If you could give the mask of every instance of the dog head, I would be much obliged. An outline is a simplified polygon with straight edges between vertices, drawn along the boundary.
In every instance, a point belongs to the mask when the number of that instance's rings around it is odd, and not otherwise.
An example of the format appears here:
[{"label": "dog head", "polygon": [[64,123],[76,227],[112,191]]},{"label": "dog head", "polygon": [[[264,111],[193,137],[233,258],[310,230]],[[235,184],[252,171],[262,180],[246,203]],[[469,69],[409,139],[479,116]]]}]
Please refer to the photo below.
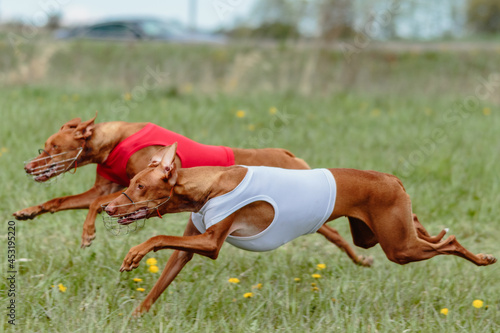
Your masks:
[{"label": "dog head", "polygon": [[[118,223],[123,224],[128,224],[138,220],[148,218],[159,214],[159,207],[164,205],[170,198],[178,176],[175,161],[177,142],[172,145],[161,149],[153,156],[147,168],[138,173],[131,181],[129,186],[123,194],[108,204],[105,209],[106,213],[111,216],[118,217]],[[166,207],[162,207],[164,212]]]},{"label": "dog head", "polygon": [[94,122],[97,116],[97,112],[95,117],[89,120],[82,122],[80,118],[76,118],[69,121],[62,126],[59,131],[49,137],[45,143],[44,148],[39,150],[39,155],[25,164],[25,172],[33,177],[36,182],[44,182],[65,172],[79,165],[86,164],[83,158],[82,152],[86,141],[92,136],[95,125]]}]

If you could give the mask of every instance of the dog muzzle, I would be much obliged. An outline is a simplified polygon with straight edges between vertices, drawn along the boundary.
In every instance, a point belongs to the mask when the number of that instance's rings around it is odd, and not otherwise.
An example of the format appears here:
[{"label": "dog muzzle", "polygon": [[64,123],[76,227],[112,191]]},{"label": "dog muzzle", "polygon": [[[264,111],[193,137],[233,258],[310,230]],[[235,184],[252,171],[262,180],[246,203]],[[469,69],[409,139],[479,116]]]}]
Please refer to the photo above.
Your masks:
[{"label": "dog muzzle", "polygon": [[[156,202],[164,198],[142,201],[138,202],[134,202],[123,192],[131,202],[131,203],[115,206],[118,207],[128,207],[146,204],[146,205],[136,210],[131,213],[127,213],[111,215],[104,213],[102,215],[103,224],[108,231],[115,236],[124,235],[134,232],[145,226],[144,225],[147,218],[155,216],[162,218],[161,214],[159,212],[159,208],[167,202],[168,202],[171,196],[166,197],[164,201],[152,207],[148,207],[150,202]],[[101,205],[104,210],[109,203]]]},{"label": "dog muzzle", "polygon": [[[32,178],[35,182],[40,183],[50,183],[54,182],[72,168],[76,171],[77,165],[77,161],[83,151],[83,147],[75,149],[79,151],[76,156],[71,158],[64,158],[64,156],[70,152],[65,152],[40,158],[36,158],[29,161],[25,161],[24,164],[25,168],[30,163],[36,163],[36,167],[30,169],[27,175]],[[54,162],[52,161],[56,157],[61,157],[64,159]],[[40,155],[43,150],[42,150],[39,151]]]}]

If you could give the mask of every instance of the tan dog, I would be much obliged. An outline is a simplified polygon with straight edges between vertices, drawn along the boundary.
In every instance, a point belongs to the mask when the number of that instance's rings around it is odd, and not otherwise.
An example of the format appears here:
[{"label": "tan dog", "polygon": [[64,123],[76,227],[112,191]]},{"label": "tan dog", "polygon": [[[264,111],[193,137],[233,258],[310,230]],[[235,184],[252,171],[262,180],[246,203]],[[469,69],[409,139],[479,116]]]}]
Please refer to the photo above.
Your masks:
[{"label": "tan dog", "polygon": [[[44,182],[63,173],[92,163],[97,164],[103,163],[115,147],[124,140],[145,127],[147,123],[130,123],[118,121],[94,124],[96,117],[82,123],[79,117],[71,120],[62,126],[60,130],[47,139],[44,149],[38,157],[26,164],[25,169],[28,174],[36,174],[35,181]],[[53,213],[63,210],[76,209],[89,209],[83,228],[81,248],[89,246],[96,235],[95,222],[96,217],[102,210],[101,205],[117,197],[125,187],[96,174],[94,186],[84,193],[52,199],[44,203],[21,210],[13,214],[19,220],[32,219],[37,216],[48,212]],[[246,149],[232,148],[235,164],[246,165],[260,165],[280,167],[290,169],[309,169],[307,163],[286,150],[273,148],[261,149]],[[160,146],[149,146],[138,151],[131,156],[126,167],[126,172],[129,179],[145,168],[150,157],[158,150]],[[332,228],[327,228],[328,238],[342,250],[357,264],[365,266],[371,266],[372,259],[357,255],[349,244]],[[177,168],[181,167],[181,161],[176,154],[175,161]]]},{"label": "tan dog", "polygon": [[[367,248],[379,244],[389,260],[401,264],[428,259],[440,254],[457,255],[478,265],[490,265],[497,261],[493,256],[482,254],[474,255],[459,244],[454,235],[441,242],[444,231],[438,237],[430,237],[412,212],[410,199],[399,179],[394,176],[373,171],[364,171],[352,169],[329,169],[336,183],[336,197],[334,207],[325,223],[343,216],[348,217],[354,242],[358,247]],[[217,167],[202,167],[187,169],[178,169],[174,163],[176,144],[154,157],[149,167],[133,178],[128,189],[120,196],[107,205],[106,212],[110,215],[119,217],[119,223],[128,223],[160,213],[199,212],[212,199],[221,197],[231,192],[243,182],[249,169],[239,166],[225,168]],[[259,234],[269,227],[274,218],[274,207],[265,201],[256,201],[242,207],[201,233],[193,222],[196,214],[191,216],[183,236],[156,236],[129,250],[119,271],[129,271],[137,267],[142,258],[149,252],[164,249],[175,249],[158,281],[142,303],[135,311],[136,315],[147,311],[195,253],[214,259],[218,257],[222,245],[228,236],[239,237],[249,237]],[[324,224],[316,231],[329,238],[329,228]],[[314,171],[285,171],[303,176]],[[295,207],[280,207],[285,212]],[[301,189],[297,188],[296,194],[300,195]]]}]

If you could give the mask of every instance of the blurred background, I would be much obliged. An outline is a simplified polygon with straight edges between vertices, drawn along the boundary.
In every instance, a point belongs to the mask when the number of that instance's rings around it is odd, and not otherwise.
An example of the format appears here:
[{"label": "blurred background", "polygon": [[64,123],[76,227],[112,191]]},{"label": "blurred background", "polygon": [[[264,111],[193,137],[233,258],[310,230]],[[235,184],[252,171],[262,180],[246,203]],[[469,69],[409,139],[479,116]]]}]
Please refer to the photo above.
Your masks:
[{"label": "blurred background", "polygon": [[[143,76],[145,61],[169,71],[169,78],[162,83],[174,93],[186,90],[208,92],[296,91],[302,94],[326,94],[346,90],[388,91],[385,83],[389,78],[402,79],[401,67],[412,57],[424,67],[427,58],[446,67],[455,65],[436,55],[458,52],[472,62],[477,62],[471,52],[484,51],[500,52],[500,2],[493,0],[394,1],[384,0],[272,0],[222,0],[150,1],[146,4],[120,1],[36,0],[18,1],[1,0],[0,5],[0,30],[1,42],[0,84],[31,83],[85,85],[98,81],[103,86],[130,88]],[[424,85],[427,92],[442,93],[450,89],[467,89],[467,83],[460,82],[463,68],[454,68],[455,79],[443,86],[442,81]],[[406,92],[412,82],[404,80],[390,89]],[[107,64],[104,68],[88,65],[95,60]],[[422,71],[415,71],[413,80],[422,75]],[[376,77],[377,85],[367,84]],[[422,58],[415,56],[426,53]]]},{"label": "blurred background", "polygon": [[[111,121],[152,122],[203,143],[248,148],[280,147],[288,149],[314,167],[346,167],[387,172],[400,177],[412,199],[413,209],[431,235],[446,227],[472,252],[491,253],[499,258],[498,204],[500,197],[500,0],[189,0],[107,1],[89,0],[0,0],[0,184],[0,211],[6,222],[15,211],[61,196],[82,193],[91,187],[95,178],[95,165],[83,167],[52,186],[40,186],[26,179],[22,162],[34,157],[50,135],[72,118],[90,119],[98,111],[97,122]],[[500,332],[500,264],[478,268],[459,258],[440,256],[429,261],[402,266],[389,262],[379,247],[356,251],[376,258],[371,270],[353,266],[344,254],[317,235],[300,238],[269,254],[251,253],[232,248],[223,250],[216,263],[197,256],[156,305],[147,321],[129,321],[128,315],[143,297],[132,277],[144,277],[143,290],[150,290],[156,278],[143,267],[132,275],[117,272],[129,248],[156,234],[181,235],[188,217],[184,213],[150,220],[140,232],[116,239],[97,221],[97,237],[90,249],[80,250],[81,227],[87,211],[81,210],[42,215],[34,221],[17,221],[20,255],[27,260],[19,264],[19,312],[24,332],[148,332],[276,332],[324,332],[326,326],[337,332]],[[321,282],[309,279],[317,263],[327,263]],[[352,244],[345,218],[331,223]],[[158,251],[155,255],[162,267],[171,251]],[[227,279],[238,276],[242,287],[228,288]],[[477,298],[489,306],[475,310],[470,304]],[[257,293],[252,300],[242,298],[244,290]],[[53,287],[61,284],[68,288],[64,294]],[[318,284],[319,292],[311,292],[311,283]],[[449,307],[448,319],[439,311]],[[250,289],[257,283],[265,285],[259,290]]]}]

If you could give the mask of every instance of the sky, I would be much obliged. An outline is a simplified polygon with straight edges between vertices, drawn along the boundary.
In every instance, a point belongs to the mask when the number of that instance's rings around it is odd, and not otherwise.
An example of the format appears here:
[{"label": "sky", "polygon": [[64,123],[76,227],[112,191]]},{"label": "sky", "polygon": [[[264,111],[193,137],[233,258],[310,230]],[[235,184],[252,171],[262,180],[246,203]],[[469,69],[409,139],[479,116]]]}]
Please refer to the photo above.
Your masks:
[{"label": "sky", "polygon": [[0,21],[4,22],[16,19],[30,24],[41,25],[47,17],[48,13],[57,12],[62,13],[63,24],[70,24],[87,23],[113,17],[132,17],[143,16],[177,20],[187,25],[190,23],[189,8],[190,3],[197,2],[196,26],[200,29],[210,30],[231,25],[240,17],[247,16],[251,9],[255,0],[144,0],[140,1],[126,0],[7,0],[0,0]]}]

